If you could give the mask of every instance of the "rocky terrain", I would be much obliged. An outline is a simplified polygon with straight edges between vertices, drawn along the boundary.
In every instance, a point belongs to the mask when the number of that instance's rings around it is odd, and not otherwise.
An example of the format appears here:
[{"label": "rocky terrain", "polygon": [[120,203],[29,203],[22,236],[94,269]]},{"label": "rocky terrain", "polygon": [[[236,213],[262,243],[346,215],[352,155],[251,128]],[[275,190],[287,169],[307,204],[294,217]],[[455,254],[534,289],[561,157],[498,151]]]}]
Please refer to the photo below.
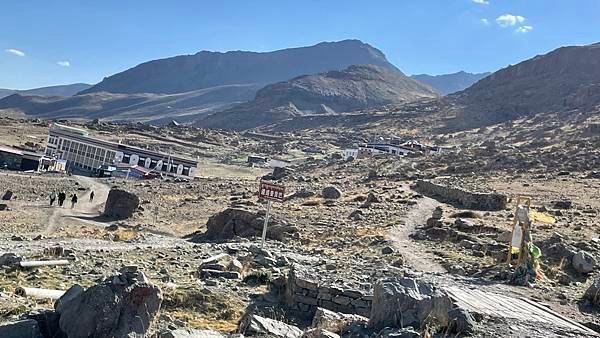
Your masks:
[{"label": "rocky terrain", "polygon": [[462,71],[450,74],[436,75],[420,74],[412,75],[411,78],[430,86],[443,95],[447,95],[464,90],[483,78],[491,74],[490,72],[478,73],[470,73]]},{"label": "rocky terrain", "polygon": [[487,123],[507,121],[517,117],[539,113],[548,112],[568,111],[576,109],[590,110],[600,104],[599,84],[600,74],[600,44],[590,44],[592,45],[562,47],[543,55],[537,56],[515,65],[504,68],[483,79],[467,89],[451,96],[460,104],[464,106],[460,122],[468,120],[470,126],[483,125]]},{"label": "rocky terrain", "polygon": [[341,71],[334,71],[315,75],[303,76],[287,81],[269,85],[259,91],[253,101],[235,106],[226,111],[211,115],[197,122],[196,125],[212,128],[237,129],[247,129],[268,124],[296,116],[327,114],[333,114],[413,101],[420,98],[435,98],[438,94],[431,88],[411,79],[398,71],[373,65],[351,66]]},{"label": "rocky terrain", "polygon": [[[593,336],[598,326],[593,288],[598,277],[596,262],[600,248],[597,244],[600,180],[598,173],[598,133],[593,133],[598,113],[561,115],[545,119],[529,117],[480,129],[430,134],[422,120],[408,126],[397,113],[388,114],[398,122],[383,130],[372,120],[359,129],[319,129],[264,133],[207,130],[184,126],[157,127],[92,123],[83,126],[100,137],[182,154],[202,156],[198,179],[188,182],[99,179],[53,174],[0,173],[0,187],[14,192],[0,216],[0,290],[0,321],[47,330],[48,325],[74,336],[92,328],[141,332],[158,337],[177,337],[192,333],[225,336],[231,333],[284,337],[317,336],[371,337],[402,334],[412,337],[440,334],[481,337],[496,336]],[[506,263],[508,232],[517,196],[532,196],[534,210],[554,218],[555,224],[534,222],[533,241],[542,250],[541,267],[545,277],[527,287],[509,285],[512,270]],[[341,150],[372,138],[376,134],[384,138],[421,125],[420,132],[413,134],[414,140],[446,147],[445,154],[402,157],[382,155],[347,162],[341,158]],[[259,248],[266,204],[256,198],[257,178],[269,172],[265,169],[244,167],[246,155],[287,158],[294,164],[278,182],[287,186],[285,203],[274,203],[265,248]],[[115,186],[138,197],[130,218],[113,219],[115,202],[106,200]],[[81,203],[73,209],[48,206],[47,193],[51,188],[79,194]],[[121,315],[99,324],[96,312],[85,312],[79,303],[105,299],[104,290],[113,290],[116,303],[104,302],[96,308]],[[35,121],[1,119],[2,131],[28,130],[42,135],[48,128]],[[28,289],[16,294],[17,288],[33,288],[68,291],[59,302],[26,294]],[[147,308],[142,321],[134,325],[128,318],[142,315],[136,306],[121,306],[138,293]],[[483,195],[492,193],[504,196],[504,203],[487,210],[468,201],[490,201]],[[67,259],[68,265],[25,268],[19,262]],[[521,310],[497,308],[491,312],[486,302],[519,304]],[[442,187],[433,194],[416,186],[424,179]],[[3,142],[20,145],[24,138],[5,138]],[[91,204],[86,198],[93,189],[97,196]],[[81,319],[76,326],[70,318],[77,312]],[[477,295],[480,306],[466,295]]]}]

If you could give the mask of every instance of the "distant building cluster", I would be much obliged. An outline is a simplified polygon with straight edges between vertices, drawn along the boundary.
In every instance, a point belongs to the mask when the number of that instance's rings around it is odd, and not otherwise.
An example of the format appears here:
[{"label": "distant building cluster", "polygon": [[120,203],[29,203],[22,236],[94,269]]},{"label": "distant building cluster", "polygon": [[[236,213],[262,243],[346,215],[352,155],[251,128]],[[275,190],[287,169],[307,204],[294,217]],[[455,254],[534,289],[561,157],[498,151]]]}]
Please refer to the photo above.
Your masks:
[{"label": "distant building cluster", "polygon": [[109,175],[116,171],[126,171],[134,176],[146,176],[164,174],[174,176],[184,176],[193,178],[197,169],[197,162],[192,160],[157,152],[107,141],[91,137],[86,130],[55,124],[50,129],[46,152],[46,156],[59,160],[65,161],[69,170],[83,171],[100,176]]},{"label": "distant building cluster", "polygon": [[425,145],[415,141],[409,141],[401,143],[399,142],[386,142],[382,140],[378,140],[364,144],[356,148],[349,148],[344,150],[344,159],[354,158],[355,159],[363,158],[379,154],[387,154],[401,156],[406,156],[412,154],[422,154],[426,155],[433,154],[437,154],[443,152],[443,147]]}]

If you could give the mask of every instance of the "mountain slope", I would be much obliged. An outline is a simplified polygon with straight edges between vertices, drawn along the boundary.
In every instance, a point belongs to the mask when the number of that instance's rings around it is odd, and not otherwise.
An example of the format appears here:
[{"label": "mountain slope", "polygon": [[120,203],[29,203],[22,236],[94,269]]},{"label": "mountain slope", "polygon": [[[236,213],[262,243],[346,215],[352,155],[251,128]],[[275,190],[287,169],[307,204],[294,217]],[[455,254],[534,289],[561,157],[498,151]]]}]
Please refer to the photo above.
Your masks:
[{"label": "mountain slope", "polygon": [[433,89],[406,76],[401,71],[374,65],[355,65],[341,71],[332,71],[315,75],[300,76],[291,80],[269,85],[259,91],[253,101],[241,104],[221,113],[211,115],[197,122],[199,126],[214,128],[237,129],[247,129],[281,120],[295,116],[318,114],[330,114],[346,112],[427,98],[439,96]]},{"label": "mountain slope", "polygon": [[258,89],[257,85],[233,85],[231,86],[221,86],[184,93],[172,94],[153,94],[149,93],[131,94],[119,94],[103,92],[77,95],[68,98],[35,96],[24,96],[15,94],[0,100],[0,110],[4,109],[23,113],[31,117],[51,119],[94,119],[139,121],[143,122],[166,119],[175,119],[182,122],[186,121],[188,115],[193,115],[195,119],[200,115],[210,113],[228,108],[234,104],[250,100]]},{"label": "mountain slope", "polygon": [[76,84],[61,85],[45,87],[37,88],[26,90],[22,90],[0,89],[0,99],[7,96],[14,94],[27,95],[50,96],[63,96],[65,97],[72,96],[79,92],[87,89],[93,86],[88,84],[82,83],[74,83]]},{"label": "mountain slope", "polygon": [[506,121],[518,117],[543,112],[556,112],[574,109],[581,109],[588,110],[600,104],[600,43],[590,45],[562,47],[546,54],[538,56],[515,65],[504,68],[481,80],[466,90],[450,95],[450,99],[462,106],[462,110],[458,116],[457,122],[464,124],[483,124]]},{"label": "mountain slope", "polygon": [[267,84],[286,80],[301,75],[343,69],[353,64],[375,64],[394,69],[395,67],[388,62],[384,54],[376,48],[357,40],[345,40],[338,42],[324,42],[313,46],[287,49],[264,53],[241,51],[232,51],[224,53],[203,51],[193,55],[179,56],[147,62],[109,77],[92,87],[81,92],[82,94],[104,91],[114,93],[180,93],[217,86],[237,84]]},{"label": "mountain slope", "polygon": [[440,75],[434,75],[434,76],[426,74],[413,75],[412,78],[417,80],[432,87],[443,95],[447,95],[453,93],[466,89],[481,79],[491,74],[490,72],[482,73],[469,73],[462,71],[456,73]]}]

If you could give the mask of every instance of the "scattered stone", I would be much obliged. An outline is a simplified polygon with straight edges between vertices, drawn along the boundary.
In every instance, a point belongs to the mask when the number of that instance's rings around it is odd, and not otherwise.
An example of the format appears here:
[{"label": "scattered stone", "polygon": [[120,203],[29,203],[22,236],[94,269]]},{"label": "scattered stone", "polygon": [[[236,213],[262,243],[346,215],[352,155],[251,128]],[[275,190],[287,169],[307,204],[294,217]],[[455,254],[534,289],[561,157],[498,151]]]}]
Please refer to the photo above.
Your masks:
[{"label": "scattered stone", "polygon": [[19,265],[19,264],[23,259],[24,258],[14,253],[6,253],[0,256],[0,267],[13,267]]},{"label": "scattered stone", "polygon": [[469,335],[473,333],[475,326],[475,320],[471,314],[465,309],[459,308],[455,308],[450,311],[448,315],[450,320],[449,328],[451,331],[460,335]]},{"label": "scattered stone", "polygon": [[104,215],[110,218],[117,219],[125,219],[131,217],[137,210],[140,204],[140,200],[137,195],[134,194],[119,188],[113,188],[109,192],[104,211]]},{"label": "scattered stone", "polygon": [[357,323],[361,323],[365,324],[368,323],[368,318],[362,316],[350,314],[346,314],[334,312],[323,308],[317,308],[312,323],[311,327],[313,328],[326,330],[335,333],[342,333],[346,328],[352,324]]},{"label": "scattered stone", "polygon": [[3,200],[7,201],[12,199],[14,194],[13,193],[11,190],[7,190],[2,197],[2,201]]},{"label": "scattered stone", "polygon": [[304,338],[341,338],[338,334],[322,329],[315,328],[311,328],[304,332],[301,337]]},{"label": "scattered stone", "polygon": [[299,337],[304,333],[298,327],[286,324],[282,322],[272,319],[263,317],[256,315],[251,314],[244,316],[240,322],[239,327],[239,332],[247,336],[264,336],[286,338],[295,338]]},{"label": "scattered stone", "polygon": [[0,324],[0,337],[5,338],[44,338],[41,333],[37,321],[32,319],[28,319],[6,324]]},{"label": "scattered stone", "polygon": [[382,251],[382,254],[386,255],[394,253],[395,251],[391,246],[387,246],[383,248],[382,247],[381,253]]},{"label": "scattered stone", "polygon": [[592,305],[596,307],[600,307],[600,279],[596,279],[590,286],[586,291],[584,295],[584,299],[588,300]]},{"label": "scattered stone", "polygon": [[378,338],[420,338],[421,334],[413,329],[412,327],[407,327],[405,328],[398,329],[394,328],[388,328],[381,331],[377,337]]},{"label": "scattered stone", "polygon": [[0,204],[0,211],[10,211],[10,209],[7,204]]},{"label": "scattered stone", "polygon": [[336,187],[334,186],[328,186],[322,190],[322,194],[323,198],[328,199],[338,199],[342,197],[342,191]]},{"label": "scattered stone", "polygon": [[573,208],[572,207],[572,201],[570,200],[562,200],[558,201],[555,201],[553,207],[556,209],[562,209],[564,210]]},{"label": "scattered stone", "polygon": [[229,336],[216,331],[205,329],[199,330],[201,329],[192,329],[188,330],[180,329],[164,332],[159,333],[157,338],[224,338]]},{"label": "scattered stone", "polygon": [[576,271],[582,274],[586,274],[594,271],[595,266],[596,264],[596,260],[593,256],[588,253],[584,251],[579,251],[573,256],[572,260],[572,264]]}]

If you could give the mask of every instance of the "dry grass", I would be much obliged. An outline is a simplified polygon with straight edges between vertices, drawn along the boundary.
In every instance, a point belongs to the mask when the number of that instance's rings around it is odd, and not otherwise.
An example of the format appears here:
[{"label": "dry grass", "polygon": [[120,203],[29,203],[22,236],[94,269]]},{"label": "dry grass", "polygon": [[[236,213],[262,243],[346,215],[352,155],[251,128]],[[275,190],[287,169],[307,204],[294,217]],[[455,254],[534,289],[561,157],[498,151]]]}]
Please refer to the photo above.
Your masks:
[{"label": "dry grass", "polygon": [[176,289],[165,293],[162,308],[165,312],[179,319],[186,321],[190,327],[199,328],[205,328],[223,331],[234,331],[242,315],[247,304],[233,294],[224,292],[214,292],[206,293],[198,289]]},{"label": "dry grass", "polygon": [[304,206],[319,206],[324,204],[325,200],[324,198],[317,197],[315,198],[311,198],[307,200],[300,205]]}]

